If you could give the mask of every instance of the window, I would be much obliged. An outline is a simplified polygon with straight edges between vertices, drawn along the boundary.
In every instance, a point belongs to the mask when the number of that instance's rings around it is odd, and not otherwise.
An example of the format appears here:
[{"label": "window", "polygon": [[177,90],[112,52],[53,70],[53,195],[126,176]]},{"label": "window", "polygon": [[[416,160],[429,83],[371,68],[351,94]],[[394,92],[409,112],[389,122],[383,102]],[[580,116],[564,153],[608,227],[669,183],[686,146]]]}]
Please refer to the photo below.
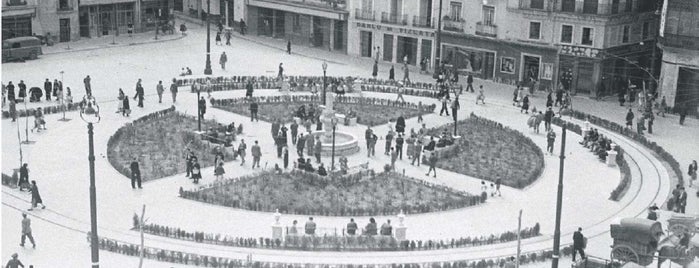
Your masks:
[{"label": "window", "polygon": [[586,14],[597,14],[598,10],[598,5],[599,0],[584,0],[583,5],[583,13]]},{"label": "window", "polygon": [[460,21],[461,19],[461,15],[462,3],[460,2],[451,2],[450,5],[450,18],[454,21]]},{"label": "window", "polygon": [[300,14],[293,14],[292,17],[292,29],[294,33],[300,33],[301,31],[300,18]]},{"label": "window", "polygon": [[530,8],[535,9],[544,9],[544,0],[530,0]]},{"label": "window", "polygon": [[529,33],[529,39],[540,39],[540,35],[541,23],[539,22],[530,22]]},{"label": "window", "polygon": [[586,45],[592,45],[593,43],[593,30],[592,28],[584,27],[582,29],[582,37],[581,44]]},{"label": "window", "polygon": [[646,21],[644,21],[643,24],[643,31],[641,31],[641,40],[645,40],[649,38],[647,37],[650,37],[650,22]]},{"label": "window", "polygon": [[625,11],[627,12],[631,12],[633,7],[633,0],[626,0],[625,7]]},{"label": "window", "polygon": [[611,13],[612,14],[618,14],[619,12],[619,8],[620,0],[612,0]]},{"label": "window", "polygon": [[494,25],[495,8],[491,6],[483,6],[483,20],[482,18],[483,25],[491,26]]},{"label": "window", "polygon": [[58,9],[61,10],[68,10],[70,9],[69,2],[68,0],[60,0],[58,4]]},{"label": "window", "polygon": [[561,43],[572,43],[573,31],[573,26],[569,25],[562,25],[561,32]]},{"label": "window", "polygon": [[621,42],[623,43],[627,43],[629,42],[630,26],[628,25],[624,25],[622,28],[622,38]]},{"label": "window", "polygon": [[575,5],[576,1],[574,0],[563,0],[561,8],[563,12],[575,12]]}]

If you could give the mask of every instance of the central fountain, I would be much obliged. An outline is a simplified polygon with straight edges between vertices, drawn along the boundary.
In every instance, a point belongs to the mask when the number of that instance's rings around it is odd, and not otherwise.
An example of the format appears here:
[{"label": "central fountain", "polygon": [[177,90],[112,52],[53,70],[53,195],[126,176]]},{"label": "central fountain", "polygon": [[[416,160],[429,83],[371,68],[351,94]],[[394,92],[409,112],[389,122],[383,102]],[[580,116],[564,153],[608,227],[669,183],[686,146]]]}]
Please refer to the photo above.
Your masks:
[{"label": "central fountain", "polygon": [[313,132],[313,135],[320,138],[322,146],[321,149],[321,155],[326,156],[332,156],[333,136],[333,125],[335,125],[335,129],[334,133],[335,137],[335,156],[347,156],[355,153],[359,151],[358,139],[354,135],[339,130],[339,125],[345,122],[338,122],[338,118],[334,109],[334,93],[327,93],[325,101],[326,105],[320,105],[323,110],[320,119],[323,126],[323,130]]}]

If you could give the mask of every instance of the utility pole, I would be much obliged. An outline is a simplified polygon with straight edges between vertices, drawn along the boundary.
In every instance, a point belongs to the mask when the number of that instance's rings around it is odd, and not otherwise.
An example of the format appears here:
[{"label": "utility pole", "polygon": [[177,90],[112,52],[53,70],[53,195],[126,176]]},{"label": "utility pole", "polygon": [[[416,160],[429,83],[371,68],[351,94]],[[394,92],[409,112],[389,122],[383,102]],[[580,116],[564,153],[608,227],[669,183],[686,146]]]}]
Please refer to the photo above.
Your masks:
[{"label": "utility pole", "polygon": [[565,153],[566,133],[566,126],[567,125],[563,124],[562,131],[560,159],[559,170],[559,177],[557,193],[556,217],[555,221],[554,242],[553,246],[552,263],[552,268],[558,268],[559,257],[560,238],[561,234],[560,232],[560,228],[562,209],[563,182],[564,166]]}]

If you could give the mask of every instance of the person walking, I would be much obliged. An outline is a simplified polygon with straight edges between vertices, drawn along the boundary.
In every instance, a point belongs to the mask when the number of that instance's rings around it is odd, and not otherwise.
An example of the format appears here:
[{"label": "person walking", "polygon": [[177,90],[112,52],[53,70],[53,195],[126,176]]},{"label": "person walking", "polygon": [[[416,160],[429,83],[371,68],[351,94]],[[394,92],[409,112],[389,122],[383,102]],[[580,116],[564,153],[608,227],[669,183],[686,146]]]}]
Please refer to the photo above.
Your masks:
[{"label": "person walking", "polygon": [[698,161],[694,160],[690,164],[688,168],[688,174],[690,177],[689,183],[689,187],[692,188],[694,183],[697,179],[697,175],[698,167],[697,162]]},{"label": "person walking", "polygon": [[472,83],[473,85],[473,78],[472,74],[469,74],[467,77],[467,84],[466,91],[468,91],[470,89],[471,92],[474,93],[474,89]]},{"label": "person walking", "polygon": [[287,42],[287,47],[286,45],[287,49],[287,52],[290,56],[291,52],[291,41],[290,38]]},{"label": "person walking", "polygon": [[529,108],[529,96],[527,93],[522,99],[522,103],[520,113],[522,112],[526,112],[524,113],[528,114]]},{"label": "person walking", "polygon": [[132,189],[135,189],[137,184],[139,189],[142,189],[141,182],[141,175],[139,163],[137,158],[135,156],[134,158],[130,165],[131,177],[131,181]]},{"label": "person walking", "polygon": [[141,83],[142,83],[142,80],[139,78],[136,85],[136,93],[134,97],[134,100],[138,99],[138,105],[136,106],[143,108],[144,92],[144,90]]},{"label": "person walking", "polygon": [[547,152],[550,152],[548,153],[553,154],[553,149],[556,136],[555,132],[551,129],[550,129],[546,136],[547,140]]},{"label": "person walking", "polygon": [[544,119],[545,129],[546,131],[550,131],[551,129],[551,124],[552,120],[555,115],[555,114],[552,109],[552,107],[548,107],[547,110],[544,115]]},{"label": "person walking", "polygon": [[384,155],[389,155],[390,150],[392,147],[392,141],[394,136],[393,131],[389,129],[389,130],[386,136],[385,149]]},{"label": "person walking", "polygon": [[241,159],[241,163],[240,166],[243,166],[245,163],[246,150],[247,146],[245,143],[244,139],[241,139],[241,142],[240,142],[237,150],[239,155]]},{"label": "person walking", "polygon": [[278,73],[277,78],[282,79],[283,79],[284,76],[284,72],[283,63],[280,63],[278,67]]},{"label": "person walking", "polygon": [[23,263],[18,259],[18,254],[16,253],[14,253],[10,256],[13,258],[9,260],[6,265],[5,268],[17,268],[21,267],[23,268],[25,267]]},{"label": "person walking", "polygon": [[449,116],[449,112],[447,106],[448,108],[449,99],[447,98],[448,92],[447,94],[441,98],[441,103],[442,105],[439,116],[440,115],[441,117],[446,111],[446,116]]},{"label": "person walking", "polygon": [[230,41],[232,37],[232,35],[231,31],[227,31],[225,34],[226,41],[226,45],[231,45],[231,42]]},{"label": "person walking", "polygon": [[6,97],[8,101],[13,102],[16,100],[15,95],[15,87],[12,83],[12,81],[9,81],[7,86],[6,87],[7,93],[7,97]]},{"label": "person walking", "polygon": [[186,175],[185,177],[190,177],[193,165],[193,160],[195,157],[193,153],[190,148],[187,148],[185,154]]},{"label": "person walking", "polygon": [[159,102],[160,103],[162,103],[162,97],[164,92],[164,88],[161,79],[156,87],[156,91],[158,96]]},{"label": "person walking", "polygon": [[572,259],[574,263],[576,258],[576,253],[580,253],[580,256],[583,260],[586,259],[585,255],[584,250],[586,246],[586,239],[583,235],[582,232],[582,228],[579,227],[577,231],[573,233],[573,254]]},{"label": "person walking", "polygon": [[130,102],[128,97],[127,96],[123,96],[125,97],[122,100],[122,116],[124,116],[128,117],[130,114]]},{"label": "person walking", "polygon": [[667,112],[668,108],[667,102],[665,96],[663,96],[661,100],[660,107],[659,105],[658,111],[656,114],[656,115],[660,115],[663,117],[665,117],[665,113]]},{"label": "person walking", "polygon": [[389,78],[387,78],[391,81],[394,81],[395,79],[395,72],[393,64],[389,70]]},{"label": "person walking", "polygon": [[255,120],[259,122],[258,115],[258,104],[253,100],[250,104],[250,109],[249,107],[251,114],[251,122],[253,122]]},{"label": "person walking", "polygon": [[[26,85],[23,80],[20,80],[20,82],[18,85],[18,97],[21,98],[26,101],[25,99],[27,96],[27,92]],[[39,92],[41,92],[40,89]],[[39,98],[38,100],[40,100]]]},{"label": "person walking", "polygon": [[221,32],[219,31],[217,31],[215,38],[215,44],[218,45],[222,45],[221,36]]},{"label": "person walking", "polygon": [[259,146],[259,142],[256,140],[251,148],[251,152],[253,159],[252,168],[254,169],[256,165],[259,169],[260,168],[259,161],[260,163],[261,153],[261,147]]},{"label": "person walking", "polygon": [[28,173],[29,173],[28,167],[28,163],[25,163],[20,167],[19,172],[19,177],[18,186],[20,191],[23,191],[24,188],[28,189],[26,190],[31,190],[31,187],[29,183]]},{"label": "person walking", "polygon": [[286,169],[288,168],[289,160],[289,151],[287,146],[285,146],[282,148],[283,162],[284,169]]},{"label": "person walking", "polygon": [[680,103],[677,104],[678,107],[677,108],[679,115],[679,123],[681,126],[684,125],[685,119],[687,115],[688,112],[687,104],[684,104],[680,102]]},{"label": "person walking", "polygon": [[378,63],[376,60],[373,65],[372,73],[372,77],[375,79],[377,78],[378,72]]},{"label": "person walking", "polygon": [[89,75],[87,75],[83,80],[86,93],[87,96],[92,96],[91,85],[91,79]]},{"label": "person walking", "polygon": [[290,126],[291,136],[292,140],[292,144],[294,144],[295,145],[297,143],[298,129],[299,126],[295,119]]},{"label": "person walking", "polygon": [[316,142],[314,146],[314,153],[316,160],[317,163],[321,163],[321,160],[322,144],[319,136],[316,136]]},{"label": "person walking", "polygon": [[625,119],[626,119],[626,127],[628,128],[632,128],[633,121],[634,117],[634,112],[633,114],[632,108],[629,108]]},{"label": "person walking", "polygon": [[10,117],[12,118],[12,122],[16,122],[17,114],[16,104],[16,100],[13,98],[12,100],[8,100],[9,104],[8,106],[9,112]]},{"label": "person walking", "polygon": [[222,70],[224,70],[226,69],[225,66],[227,62],[227,56],[225,52],[225,51],[221,54],[219,62],[221,66]]},{"label": "person walking", "polygon": [[31,224],[31,220],[28,218],[26,213],[22,213],[23,218],[21,222],[21,228],[22,226],[21,233],[21,242],[19,246],[24,247],[25,242],[26,238],[29,238],[29,240],[32,244],[33,248],[36,248],[36,246],[34,238],[32,234]]},{"label": "person walking", "polygon": [[46,100],[49,101],[51,100],[50,95],[51,97],[52,85],[52,84],[48,78],[47,77],[44,83],[44,90],[46,94]]},{"label": "person walking", "polygon": [[43,202],[43,201],[39,192],[39,189],[37,185],[35,180],[32,180],[31,183],[31,190],[30,188],[31,194],[31,199],[32,207],[27,210],[31,211],[35,208],[36,208],[38,204],[42,204],[42,209],[45,209],[46,207]]},{"label": "person walking", "polygon": [[176,83],[176,79],[174,77],[170,86],[170,91],[172,96],[172,100],[173,104],[176,103],[176,99],[178,91],[178,87]]},{"label": "person walking", "polygon": [[411,165],[414,165],[416,161],[417,162],[417,166],[420,166],[421,159],[420,159],[423,147],[421,142],[420,139],[416,139],[413,152],[412,158]]},{"label": "person walking", "polygon": [[434,172],[433,177],[436,178],[436,171],[437,153],[436,151],[433,151],[429,153],[428,162],[429,166],[428,173],[425,175],[428,176],[433,170]]},{"label": "person walking", "polygon": [[376,144],[378,141],[378,136],[372,133],[371,136],[368,140],[368,157],[375,156],[375,148]]},{"label": "person walking", "polygon": [[411,83],[409,76],[409,68],[408,63],[406,60],[404,63],[403,69],[404,73],[403,82],[406,83]]}]

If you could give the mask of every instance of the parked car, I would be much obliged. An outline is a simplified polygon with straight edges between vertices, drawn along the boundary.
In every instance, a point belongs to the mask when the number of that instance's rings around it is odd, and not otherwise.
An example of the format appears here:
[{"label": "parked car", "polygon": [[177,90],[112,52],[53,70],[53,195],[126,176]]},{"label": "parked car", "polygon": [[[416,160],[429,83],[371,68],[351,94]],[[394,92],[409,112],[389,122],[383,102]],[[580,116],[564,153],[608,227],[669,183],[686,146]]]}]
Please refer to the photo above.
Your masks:
[{"label": "parked car", "polygon": [[2,60],[3,62],[15,60],[36,59],[38,58],[38,55],[42,55],[41,40],[35,37],[17,37],[8,39],[2,41]]}]

